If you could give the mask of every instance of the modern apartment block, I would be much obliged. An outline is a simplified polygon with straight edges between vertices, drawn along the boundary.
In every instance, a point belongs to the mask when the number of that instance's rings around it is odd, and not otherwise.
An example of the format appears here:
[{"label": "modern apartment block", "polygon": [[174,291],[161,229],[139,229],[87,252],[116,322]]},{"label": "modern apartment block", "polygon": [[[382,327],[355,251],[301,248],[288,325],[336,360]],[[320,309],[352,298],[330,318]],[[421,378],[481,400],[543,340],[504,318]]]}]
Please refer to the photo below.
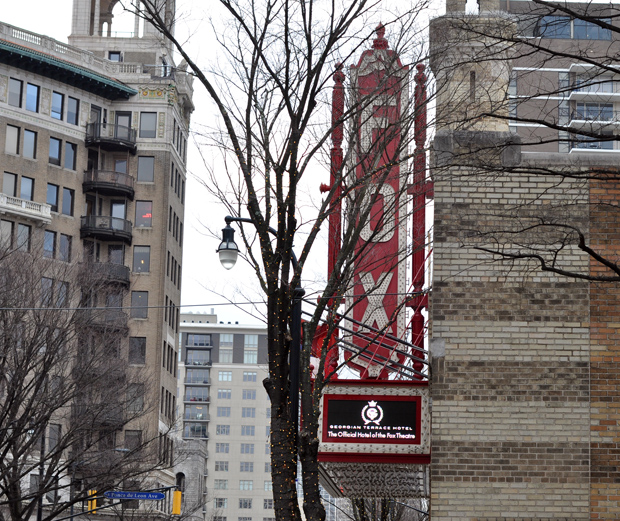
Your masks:
[{"label": "modern apartment block", "polygon": [[[618,259],[617,141],[605,139],[616,132],[617,79],[613,71],[618,41],[617,33],[591,22],[602,18],[617,27],[617,8],[608,4],[559,3],[556,7],[515,0],[503,3],[481,0],[479,13],[465,14],[465,2],[449,0],[446,15],[431,21],[431,67],[438,83],[437,112],[439,117],[433,145],[433,168],[435,205],[434,276],[431,313],[432,401],[431,518],[437,520],[618,519],[620,448],[618,422],[620,367],[618,363],[618,282],[589,282],[586,277],[613,273],[580,247],[576,234],[582,231],[585,243],[608,259]],[[585,9],[586,20],[570,16],[565,9]],[[541,270],[540,258],[561,271]],[[565,277],[562,271],[580,274],[585,278]]]},{"label": "modern apartment block", "polygon": [[187,440],[201,439],[208,445],[207,474],[204,504],[206,517],[215,521],[270,521],[274,520],[270,459],[270,403],[262,382],[267,375],[267,337],[265,327],[218,322],[216,314],[184,313],[181,317],[181,364],[179,384],[179,395],[182,399],[183,438]]},{"label": "modern apartment block", "polygon": [[[68,44],[0,22],[0,130],[2,183],[0,197],[0,239],[7,248],[40,249],[44,257],[60,263],[79,264],[80,268],[106,282],[105,289],[89,297],[88,306],[111,309],[108,316],[121,321],[126,331],[118,356],[125,358],[129,379],[135,371],[149,374],[148,380],[137,383],[136,400],[148,412],[141,424],[130,426],[125,432],[114,432],[111,446],[121,451],[159,436],[162,455],[171,460],[173,440],[168,433],[176,417],[177,341],[181,281],[187,146],[192,103],[192,78],[173,64],[171,45],[136,17],[135,33],[121,37],[112,37],[113,13],[122,7],[113,0],[74,0],[72,30]],[[175,485],[173,471],[162,471],[151,477],[151,485]],[[168,18],[174,14],[174,0],[164,2]]]}]

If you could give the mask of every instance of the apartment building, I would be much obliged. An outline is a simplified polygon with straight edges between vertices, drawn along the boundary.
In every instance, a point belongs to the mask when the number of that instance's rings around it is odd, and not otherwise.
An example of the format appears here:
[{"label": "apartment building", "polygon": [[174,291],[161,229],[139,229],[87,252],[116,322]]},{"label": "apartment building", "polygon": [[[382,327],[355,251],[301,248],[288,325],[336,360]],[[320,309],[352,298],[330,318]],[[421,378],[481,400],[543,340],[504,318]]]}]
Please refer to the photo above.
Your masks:
[{"label": "apartment building", "polygon": [[207,472],[204,508],[206,517],[215,521],[270,521],[274,520],[270,459],[270,403],[262,382],[267,375],[267,336],[265,327],[219,322],[216,314],[182,313],[180,322],[181,354],[179,392],[183,402],[183,438],[187,440],[202,439],[208,446]]},{"label": "apartment building", "polygon": [[[136,16],[134,33],[115,38],[112,28],[114,13],[123,8],[113,0],[73,0],[72,32],[68,44],[0,22],[0,143],[5,147],[0,157],[2,176],[0,199],[0,239],[4,247],[35,251],[38,247],[47,260],[75,266],[106,283],[98,293],[89,295],[85,305],[109,310],[100,320],[120,322],[124,333],[118,355],[126,360],[127,375],[148,374],[149,378],[135,383],[135,406],[145,410],[141,423],[111,434],[110,447],[122,451],[159,436],[161,458],[171,461],[173,440],[168,431],[174,422],[176,409],[177,341],[181,281],[187,146],[192,103],[192,78],[174,64],[170,44]],[[174,486],[176,478],[170,469],[151,475],[150,485]],[[174,0],[165,2],[167,17],[174,14]]]}]

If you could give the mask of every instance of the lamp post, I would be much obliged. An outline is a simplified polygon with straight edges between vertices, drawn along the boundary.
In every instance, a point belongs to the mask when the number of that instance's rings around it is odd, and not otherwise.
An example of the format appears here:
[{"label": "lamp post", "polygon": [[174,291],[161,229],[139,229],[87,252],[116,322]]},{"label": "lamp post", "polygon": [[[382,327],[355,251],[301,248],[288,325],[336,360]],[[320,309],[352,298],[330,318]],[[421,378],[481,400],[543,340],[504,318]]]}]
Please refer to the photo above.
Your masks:
[{"label": "lamp post", "polygon": [[[305,293],[304,289],[299,286],[293,290],[291,314],[291,331],[290,370],[289,375],[290,383],[291,415],[294,425],[294,431],[297,436],[298,428],[299,402],[300,370],[301,326],[302,300]],[[222,228],[222,240],[217,250],[222,266],[226,269],[231,269],[236,263],[239,249],[234,240],[234,230],[231,226],[231,222],[240,222],[253,224],[252,220],[248,218],[225,216],[226,227]],[[295,271],[298,265],[296,255],[291,249],[291,264]],[[278,232],[273,228],[268,226],[268,231],[275,236]]]}]

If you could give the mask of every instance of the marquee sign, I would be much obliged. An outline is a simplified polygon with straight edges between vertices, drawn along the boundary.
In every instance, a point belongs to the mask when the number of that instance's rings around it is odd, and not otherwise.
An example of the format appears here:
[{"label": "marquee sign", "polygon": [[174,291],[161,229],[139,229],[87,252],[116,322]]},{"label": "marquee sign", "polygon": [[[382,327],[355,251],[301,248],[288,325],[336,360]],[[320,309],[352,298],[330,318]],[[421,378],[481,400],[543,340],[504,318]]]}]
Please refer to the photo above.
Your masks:
[{"label": "marquee sign", "polygon": [[323,396],[323,441],[327,442],[340,443],[354,441],[358,443],[415,444],[420,444],[421,396],[387,396],[383,395],[347,396],[335,394],[328,394]]}]

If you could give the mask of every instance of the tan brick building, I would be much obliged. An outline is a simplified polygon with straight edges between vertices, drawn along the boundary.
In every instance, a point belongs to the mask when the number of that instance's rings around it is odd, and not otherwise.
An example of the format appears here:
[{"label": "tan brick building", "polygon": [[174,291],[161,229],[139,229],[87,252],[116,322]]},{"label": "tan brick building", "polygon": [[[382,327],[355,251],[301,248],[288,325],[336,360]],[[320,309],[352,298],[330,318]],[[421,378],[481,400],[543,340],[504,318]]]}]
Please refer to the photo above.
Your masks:
[{"label": "tan brick building", "polygon": [[[618,283],[598,283],[541,270],[535,257],[520,258],[516,253],[537,253],[552,266],[580,274],[612,273],[576,246],[575,236],[558,232],[565,226],[584,232],[586,243],[613,259],[618,258],[618,181],[590,180],[586,173],[618,170],[617,142],[605,139],[616,130],[614,105],[618,82],[601,74],[590,88],[579,74],[591,68],[575,58],[587,39],[594,56],[604,48],[611,58],[618,43],[614,33],[591,35],[589,26],[576,19],[539,18],[530,35],[524,33],[523,14],[533,7],[529,2],[511,1],[501,11],[499,2],[481,2],[479,13],[465,15],[465,2],[448,2],[448,14],[431,22],[431,63],[439,89],[437,130],[433,148],[435,190],[434,275],[431,312],[432,328],[432,520],[448,520],[619,519],[620,509],[618,412],[620,407],[618,341]],[[520,53],[519,38],[569,54],[555,60],[535,52]],[[601,141],[551,128],[543,120],[576,129],[601,129]],[[611,16],[610,5],[590,15],[597,17]]]},{"label": "tan brick building", "polygon": [[[172,439],[167,433],[176,415],[177,339],[179,320],[188,131],[192,109],[192,78],[172,63],[170,45],[136,18],[135,33],[114,38],[111,19],[116,0],[74,0],[72,30],[68,44],[0,22],[0,142],[4,147],[0,159],[3,177],[0,198],[0,238],[7,247],[40,248],[45,257],[70,264],[76,263],[110,283],[108,289],[90,298],[89,306],[112,308],[111,316],[122,321],[128,332],[120,348],[120,356],[126,358],[127,370],[149,374],[148,382],[142,381],[144,407],[150,411],[146,421],[115,434],[114,446],[120,449],[163,434],[161,452],[171,460]],[[152,484],[171,485],[176,482],[172,470],[153,475]],[[174,14],[174,0],[164,2],[168,18]]]}]

